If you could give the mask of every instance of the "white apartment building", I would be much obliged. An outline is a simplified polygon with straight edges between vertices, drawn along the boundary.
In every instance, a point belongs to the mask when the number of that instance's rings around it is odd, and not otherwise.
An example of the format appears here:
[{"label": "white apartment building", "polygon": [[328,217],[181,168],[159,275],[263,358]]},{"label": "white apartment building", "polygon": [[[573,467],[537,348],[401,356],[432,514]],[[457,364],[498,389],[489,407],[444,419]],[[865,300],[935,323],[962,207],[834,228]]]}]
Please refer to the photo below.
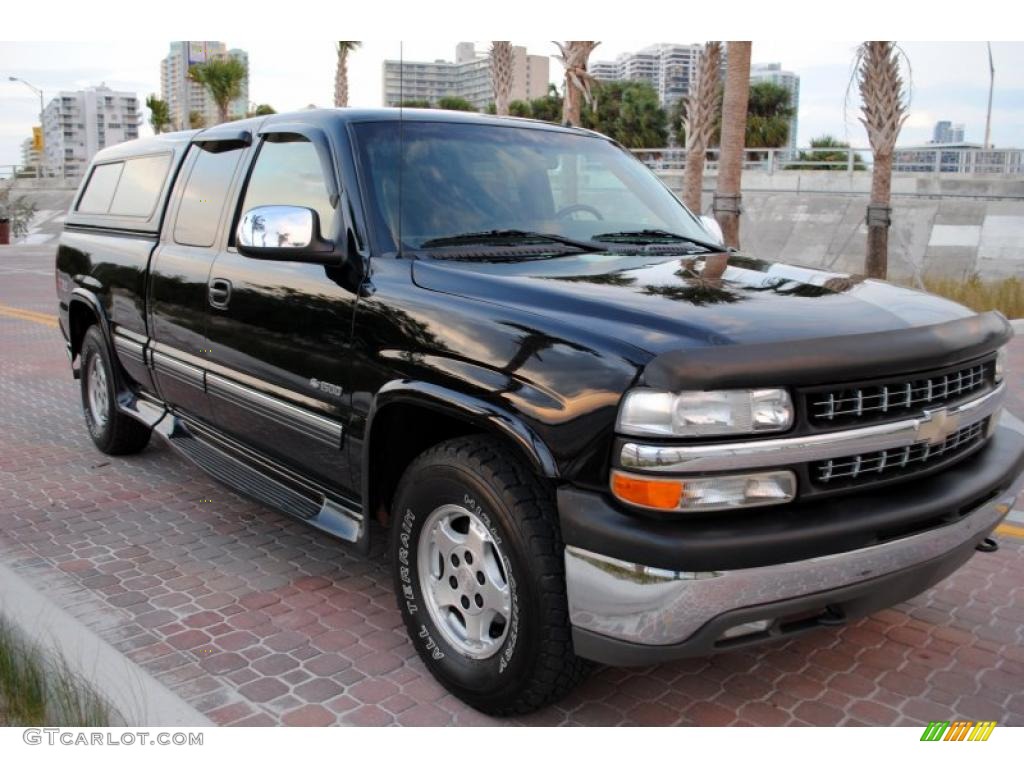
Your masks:
[{"label": "white apartment building", "polygon": [[66,175],[80,175],[98,150],[125,141],[137,138],[141,118],[137,94],[125,91],[114,91],[104,85],[96,87],[80,91],[62,91],[46,105],[43,116],[44,154],[46,164],[56,167],[64,166]]},{"label": "white apartment building", "polygon": [[783,70],[780,63],[769,63],[765,64],[751,64],[750,83],[770,82],[783,87],[789,91],[794,115],[790,121],[788,148],[795,150],[797,146],[798,114],[799,110],[800,79],[798,75],[790,71]]},{"label": "white apartment building", "polygon": [[[433,62],[386,60],[383,64],[383,101],[386,106],[398,106],[402,101],[425,100],[433,104],[446,95],[464,98],[481,111],[494,101],[490,67],[489,53],[477,51],[473,42],[460,42],[456,48],[456,61],[437,60]],[[528,100],[543,97],[547,92],[549,81],[549,60],[547,56],[530,55],[523,46],[513,46],[513,80],[511,100]]]},{"label": "white apartment building", "polygon": [[661,106],[667,109],[688,95],[691,83],[695,79],[697,63],[704,44],[692,44],[688,45],[660,43],[646,47],[637,52],[629,52],[619,55],[615,61],[598,61],[590,65],[589,70],[596,79],[604,81],[639,81],[649,83],[657,92]]},{"label": "white apartment building", "polygon": [[[161,62],[161,99],[168,103],[172,128],[179,130],[185,127],[185,119],[188,114],[198,113],[206,126],[215,125],[219,118],[216,104],[204,86],[187,79],[188,69],[193,65],[217,57],[229,57],[242,61],[248,70],[248,53],[239,49],[228,49],[224,43],[219,41],[177,41],[171,43],[169,54]],[[243,118],[248,110],[249,98],[248,75],[243,82],[240,95],[230,103],[229,119]]]}]

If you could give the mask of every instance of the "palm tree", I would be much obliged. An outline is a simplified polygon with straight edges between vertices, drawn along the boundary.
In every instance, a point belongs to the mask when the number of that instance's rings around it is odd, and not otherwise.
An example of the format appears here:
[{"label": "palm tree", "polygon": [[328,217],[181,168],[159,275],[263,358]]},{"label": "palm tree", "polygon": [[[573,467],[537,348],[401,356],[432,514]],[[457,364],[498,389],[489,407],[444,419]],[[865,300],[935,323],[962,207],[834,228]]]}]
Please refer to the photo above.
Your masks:
[{"label": "palm tree", "polygon": [[347,60],[349,55],[362,44],[358,41],[338,41],[336,46],[337,56],[334,98],[334,107],[348,107],[348,73]]},{"label": "palm tree", "polygon": [[868,231],[865,270],[866,276],[884,278],[887,273],[888,230],[891,223],[891,185],[894,147],[903,124],[908,116],[908,100],[900,72],[900,51],[893,41],[866,41],[858,48],[856,68],[859,88],[863,104],[861,121],[866,128],[873,155],[871,198],[867,210]]},{"label": "palm tree", "polygon": [[495,102],[496,114],[502,116],[509,116],[509,106],[513,81],[513,55],[512,46],[509,41],[492,41],[490,56],[490,66]]},{"label": "palm tree", "polygon": [[747,147],[777,148],[785,146],[789,140],[790,122],[795,113],[791,103],[791,94],[785,87],[771,82],[763,82],[750,85],[745,142]]},{"label": "palm tree", "polygon": [[565,69],[565,76],[563,118],[567,125],[577,126],[581,125],[581,111],[584,100],[593,107],[593,98],[591,89],[596,80],[587,70],[589,56],[599,43],[595,41],[568,41],[564,43],[554,42],[562,54],[555,57],[561,61]]},{"label": "palm tree", "polygon": [[227,56],[212,58],[205,62],[194,65],[189,71],[189,79],[204,85],[217,105],[219,123],[227,122],[230,103],[241,95],[242,85],[248,74],[246,64],[235,58]]},{"label": "palm tree", "polygon": [[667,120],[665,112],[660,105],[657,91],[649,83],[637,81],[598,82],[593,89],[595,108],[585,105],[581,112],[581,125],[607,135],[628,148],[661,147],[667,143]]},{"label": "palm tree", "polygon": [[723,96],[721,145],[716,192],[714,196],[713,210],[723,232],[725,245],[739,248],[739,226],[741,195],[741,180],[744,155],[744,144],[749,93],[749,79],[752,42],[746,41],[727,42],[726,54],[727,58],[725,87]]},{"label": "palm tree", "polygon": [[719,114],[721,95],[719,84],[721,60],[721,42],[714,41],[706,43],[698,60],[694,87],[688,95],[683,123],[686,139],[686,159],[683,181],[683,201],[694,212],[700,213],[704,169],[706,154]]},{"label": "palm tree", "polygon": [[246,113],[246,117],[261,116],[276,114],[276,110],[270,105],[265,103],[256,105],[251,110]]},{"label": "palm tree", "polygon": [[157,98],[156,94],[152,94],[146,98],[146,106],[150,111],[150,122],[155,134],[159,134],[169,127],[171,122],[169,106],[167,102]]},{"label": "palm tree", "polygon": [[[805,170],[809,171],[824,170],[847,170],[849,166],[849,143],[843,142],[828,134],[810,140],[810,146],[814,151],[807,152],[802,151],[797,155],[798,164],[786,166],[784,170]],[[853,153],[853,170],[861,171],[866,170],[862,156],[858,153]],[[813,165],[804,165],[804,163],[816,163]]]}]

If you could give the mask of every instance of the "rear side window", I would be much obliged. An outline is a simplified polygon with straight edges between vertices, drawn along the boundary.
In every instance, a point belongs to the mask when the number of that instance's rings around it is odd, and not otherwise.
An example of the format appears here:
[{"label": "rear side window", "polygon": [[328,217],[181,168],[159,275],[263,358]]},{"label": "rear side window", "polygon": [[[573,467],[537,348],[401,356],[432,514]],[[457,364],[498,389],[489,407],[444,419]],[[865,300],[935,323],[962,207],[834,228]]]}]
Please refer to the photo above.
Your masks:
[{"label": "rear side window", "polygon": [[171,154],[164,154],[126,160],[109,211],[112,215],[139,217],[148,217],[152,214],[165,181],[170,164]]},{"label": "rear side window", "polygon": [[210,247],[214,244],[221,215],[235,170],[243,150],[238,148],[215,152],[209,151],[194,145],[189,151],[190,157],[196,158],[186,181],[173,232],[174,240],[177,244],[201,247]]},{"label": "rear side window", "polygon": [[290,135],[279,140],[266,140],[261,147],[251,174],[245,194],[242,209],[243,214],[253,208],[268,205],[287,205],[311,208],[318,213],[321,235],[330,239],[334,228],[335,210],[332,206],[317,151],[313,144],[299,136]]},{"label": "rear side window", "polygon": [[94,166],[77,208],[78,212],[104,214],[108,213],[124,164],[120,162]]}]

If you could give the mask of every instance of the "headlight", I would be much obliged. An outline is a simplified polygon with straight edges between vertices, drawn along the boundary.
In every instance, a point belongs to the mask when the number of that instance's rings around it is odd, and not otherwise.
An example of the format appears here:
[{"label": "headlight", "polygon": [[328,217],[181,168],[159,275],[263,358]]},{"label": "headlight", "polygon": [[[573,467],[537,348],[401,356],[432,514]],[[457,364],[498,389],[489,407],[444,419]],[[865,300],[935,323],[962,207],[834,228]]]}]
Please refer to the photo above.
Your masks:
[{"label": "headlight", "polygon": [[637,506],[664,511],[693,512],[739,509],[786,503],[792,500],[796,493],[796,479],[794,473],[788,470],[761,472],[741,475],[669,478],[640,475],[612,470],[611,489],[618,499]]},{"label": "headlight", "polygon": [[788,429],[793,424],[793,407],[788,392],[782,389],[695,391],[676,393],[650,389],[636,389],[628,391],[623,399],[618,418],[617,428],[620,433],[640,436],[695,437],[776,432]]},{"label": "headlight", "polygon": [[1003,346],[997,351],[994,370],[994,380],[996,384],[1000,383],[1003,380],[1008,361],[1008,346]]}]

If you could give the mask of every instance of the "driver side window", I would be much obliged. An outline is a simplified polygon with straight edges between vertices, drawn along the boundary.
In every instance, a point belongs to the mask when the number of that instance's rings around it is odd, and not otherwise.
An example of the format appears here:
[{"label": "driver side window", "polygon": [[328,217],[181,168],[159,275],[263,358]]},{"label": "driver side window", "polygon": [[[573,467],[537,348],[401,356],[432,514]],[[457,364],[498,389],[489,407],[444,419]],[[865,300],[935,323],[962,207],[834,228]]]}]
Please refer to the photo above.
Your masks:
[{"label": "driver side window", "polygon": [[318,214],[321,237],[328,239],[333,238],[336,210],[332,205],[316,148],[305,138],[293,134],[265,140],[259,150],[245,193],[241,210],[242,215],[253,208],[268,205],[289,205],[310,208]]}]

